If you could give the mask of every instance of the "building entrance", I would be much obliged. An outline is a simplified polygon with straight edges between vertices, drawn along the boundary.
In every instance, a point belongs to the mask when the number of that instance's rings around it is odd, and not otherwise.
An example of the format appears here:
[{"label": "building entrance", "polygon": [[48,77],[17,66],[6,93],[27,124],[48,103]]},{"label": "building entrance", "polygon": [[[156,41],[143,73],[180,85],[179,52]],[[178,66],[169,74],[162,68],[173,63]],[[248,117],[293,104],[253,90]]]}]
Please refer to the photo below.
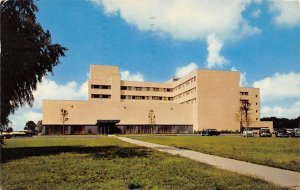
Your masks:
[{"label": "building entrance", "polygon": [[119,133],[121,132],[119,128],[115,126],[117,125],[116,124],[120,122],[120,120],[97,120],[96,126],[97,125],[98,134],[114,134]]}]

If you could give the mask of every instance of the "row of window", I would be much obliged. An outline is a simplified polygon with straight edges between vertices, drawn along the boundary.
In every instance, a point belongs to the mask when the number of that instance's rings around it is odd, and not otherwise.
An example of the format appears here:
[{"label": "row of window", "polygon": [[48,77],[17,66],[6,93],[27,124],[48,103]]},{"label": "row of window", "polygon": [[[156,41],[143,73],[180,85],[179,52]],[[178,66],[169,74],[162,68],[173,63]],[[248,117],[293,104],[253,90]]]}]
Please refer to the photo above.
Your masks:
[{"label": "row of window", "polygon": [[[240,92],[240,95],[243,95],[248,96],[249,94],[249,92]],[[256,99],[258,96],[259,95],[255,95]]]},{"label": "row of window", "polygon": [[[245,101],[248,102],[250,101],[246,99],[240,99],[241,102]],[[256,102],[255,105],[258,105],[258,102]]]},{"label": "row of window", "polygon": [[173,89],[175,91],[180,89],[187,85],[189,85],[191,83],[196,81],[196,77],[194,77],[190,79],[181,84],[180,84]]},{"label": "row of window", "polygon": [[248,96],[249,93],[247,92],[240,92],[240,95],[244,95]]},{"label": "row of window", "polygon": [[188,95],[192,93],[195,93],[196,92],[196,88],[191,88],[193,89],[190,89],[182,93],[175,96],[174,95],[174,99],[178,99],[184,96]]},{"label": "row of window", "polygon": [[93,85],[92,83],[91,88],[94,89],[111,89],[111,86],[109,85]]},{"label": "row of window", "polygon": [[192,104],[196,103],[196,98],[190,100],[180,103],[181,104]]},{"label": "row of window", "polygon": [[122,87],[119,89],[124,90],[141,91],[155,91],[168,92],[172,92],[172,89],[170,88],[165,88],[149,87],[142,87],[126,86],[120,86]]},{"label": "row of window", "polygon": [[104,99],[110,99],[111,97],[111,95],[105,94],[91,94],[91,98],[95,98]]},{"label": "row of window", "polygon": [[177,90],[195,81],[196,81],[196,77],[194,77],[181,84],[172,89],[173,88],[165,88],[149,87],[142,87],[126,86],[121,86],[120,90],[125,90],[142,91],[151,91],[168,92],[174,92],[172,91]]},{"label": "row of window", "polygon": [[132,100],[161,100],[168,101],[172,101],[173,99],[172,97],[168,97],[154,96],[141,96],[125,95],[121,95],[121,99]]}]

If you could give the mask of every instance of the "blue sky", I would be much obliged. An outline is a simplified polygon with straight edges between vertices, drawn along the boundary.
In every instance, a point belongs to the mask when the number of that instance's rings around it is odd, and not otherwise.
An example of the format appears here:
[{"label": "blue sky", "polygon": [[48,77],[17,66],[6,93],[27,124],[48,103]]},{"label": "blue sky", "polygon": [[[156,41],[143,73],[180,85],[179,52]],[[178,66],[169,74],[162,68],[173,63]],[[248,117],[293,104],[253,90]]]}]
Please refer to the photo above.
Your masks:
[{"label": "blue sky", "polygon": [[65,57],[61,59],[61,64],[55,68],[54,75],[48,76],[35,92],[36,101],[31,109],[27,106],[18,110],[11,118],[13,125],[16,129],[21,129],[29,118],[35,121],[41,119],[41,99],[85,99],[88,73],[90,64],[102,64],[119,66],[122,78],[129,80],[142,80],[163,82],[174,76],[181,76],[196,68],[230,70],[237,70],[241,72],[243,86],[253,86],[261,88],[262,116],[272,116],[293,118],[300,114],[300,20],[299,1],[270,1],[264,0],[226,1],[172,0],[168,1],[106,0],[43,0],[36,3],[39,9],[37,20],[43,28],[49,30],[52,35],[53,42],[61,44],[68,49]]}]

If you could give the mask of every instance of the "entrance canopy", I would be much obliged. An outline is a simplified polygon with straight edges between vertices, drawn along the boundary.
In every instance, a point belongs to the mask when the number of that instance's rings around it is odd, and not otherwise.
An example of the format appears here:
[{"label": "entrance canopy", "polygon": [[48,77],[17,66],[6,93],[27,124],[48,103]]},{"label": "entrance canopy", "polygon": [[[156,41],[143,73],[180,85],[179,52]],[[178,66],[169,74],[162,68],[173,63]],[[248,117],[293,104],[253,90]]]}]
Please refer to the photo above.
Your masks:
[{"label": "entrance canopy", "polygon": [[96,123],[96,125],[114,125],[120,122],[120,120],[97,120]]},{"label": "entrance canopy", "polygon": [[96,124],[98,127],[98,133],[105,134],[119,133],[117,132],[120,131],[115,125],[121,121],[119,120],[97,120]]}]

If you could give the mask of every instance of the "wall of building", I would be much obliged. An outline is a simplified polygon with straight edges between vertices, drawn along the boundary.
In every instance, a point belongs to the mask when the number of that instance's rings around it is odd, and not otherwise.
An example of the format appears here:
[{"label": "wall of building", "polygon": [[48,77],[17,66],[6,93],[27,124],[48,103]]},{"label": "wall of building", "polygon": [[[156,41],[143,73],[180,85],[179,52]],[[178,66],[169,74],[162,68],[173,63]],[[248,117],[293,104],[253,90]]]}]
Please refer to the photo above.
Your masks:
[{"label": "wall of building", "polygon": [[145,124],[149,124],[149,120],[148,115],[150,110],[152,109],[155,115],[157,124],[170,125],[176,124],[181,125],[192,125],[193,123],[192,105],[185,104],[161,103],[146,102],[142,103],[136,102],[110,101],[79,101],[43,100],[42,110],[43,112],[43,124],[45,125],[62,124],[60,113],[61,108],[66,109],[69,113],[69,119],[66,123],[66,125],[95,125],[97,120],[120,120],[120,125],[130,125],[135,124],[140,125]]},{"label": "wall of building", "polygon": [[224,71],[198,70],[197,76],[198,80],[197,88],[198,118],[199,121],[198,126],[198,130],[210,128],[215,128],[219,130],[239,130],[239,122],[235,115],[238,113],[239,107],[239,72]]}]

